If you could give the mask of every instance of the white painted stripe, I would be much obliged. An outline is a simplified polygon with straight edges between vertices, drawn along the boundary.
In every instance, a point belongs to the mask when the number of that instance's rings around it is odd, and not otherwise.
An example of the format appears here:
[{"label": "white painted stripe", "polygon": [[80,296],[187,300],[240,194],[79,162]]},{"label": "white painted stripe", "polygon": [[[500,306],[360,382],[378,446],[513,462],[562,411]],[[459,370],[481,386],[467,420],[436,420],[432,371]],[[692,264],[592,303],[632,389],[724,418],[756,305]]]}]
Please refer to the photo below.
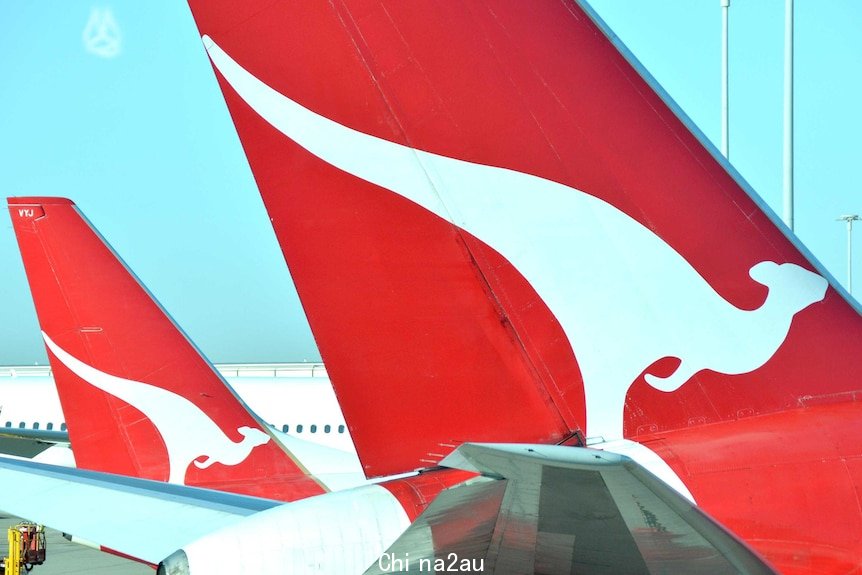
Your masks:
[{"label": "white painted stripe", "polygon": [[575,352],[584,381],[588,435],[614,440],[623,436],[623,408],[628,387],[652,364],[663,357],[679,357],[682,363],[670,377],[646,376],[648,382],[661,391],[672,392],[703,368],[731,375],[751,372],[768,361],[784,341],[795,313],[824,298],[827,283],[823,278],[793,264],[758,263],[749,270],[752,279],[769,287],[767,300],[759,310],[742,310],[725,301],[681,255],[645,226],[597,197],[543,178],[503,168],[476,164],[417,150],[353,130],[305,108],[264,84],[234,61],[206,35],[202,39],[215,66],[234,89],[264,120],[312,153],[337,168],[396,193],[469,232],[502,254],[530,283],[561,324]]}]

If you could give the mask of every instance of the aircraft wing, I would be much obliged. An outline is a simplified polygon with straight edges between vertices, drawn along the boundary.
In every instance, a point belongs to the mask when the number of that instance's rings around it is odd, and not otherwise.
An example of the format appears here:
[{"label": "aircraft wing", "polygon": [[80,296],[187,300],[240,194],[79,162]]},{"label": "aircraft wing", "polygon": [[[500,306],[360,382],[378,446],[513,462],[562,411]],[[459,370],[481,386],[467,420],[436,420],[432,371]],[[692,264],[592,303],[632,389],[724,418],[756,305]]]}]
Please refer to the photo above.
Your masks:
[{"label": "aircraft wing", "polygon": [[[388,573],[444,571],[449,569],[503,573],[643,573],[674,572],[767,574],[774,573],[753,551],[698,508],[627,457],[589,449],[545,445],[465,444],[443,460],[444,466],[481,473],[469,483],[443,491],[395,542],[364,572],[368,575]],[[1,509],[99,543],[103,547],[154,565],[179,549],[219,530],[231,540],[232,533],[222,530],[253,514],[282,505],[276,501],[133,478],[0,458],[0,493],[16,494],[0,498]],[[290,522],[270,523],[266,532],[276,539],[291,535],[279,532]],[[298,524],[314,523],[309,515]],[[182,573],[190,573],[187,560]],[[407,565],[394,563],[409,558]]]},{"label": "aircraft wing", "polygon": [[232,524],[249,515],[282,504],[276,501],[203,489],[43,464],[0,458],[0,494],[0,509],[98,543],[103,547],[154,565],[181,546],[219,528]]},{"label": "aircraft wing", "polygon": [[0,454],[4,454],[23,457],[31,458],[52,446],[58,444],[68,446],[69,442],[68,432],[64,431],[14,428],[0,428]]},{"label": "aircraft wing", "polygon": [[775,572],[759,556],[713,519],[628,457],[584,448],[515,444],[464,444],[440,463],[444,466],[480,472],[484,477],[473,485],[446,489],[364,575],[460,570],[500,573],[582,573],[615,574],[685,573],[718,574],[733,573],[766,574]]}]

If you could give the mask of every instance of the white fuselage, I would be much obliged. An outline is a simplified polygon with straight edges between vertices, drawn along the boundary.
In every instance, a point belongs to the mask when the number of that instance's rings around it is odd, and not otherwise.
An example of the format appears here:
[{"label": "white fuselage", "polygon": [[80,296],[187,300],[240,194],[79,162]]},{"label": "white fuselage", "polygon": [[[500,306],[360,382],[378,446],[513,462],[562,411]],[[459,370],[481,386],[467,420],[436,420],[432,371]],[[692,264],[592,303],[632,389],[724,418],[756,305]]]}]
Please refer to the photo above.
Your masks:
[{"label": "white fuselage", "polygon": [[[355,454],[355,449],[336,398],[324,368],[319,364],[233,364],[216,366],[240,397],[261,419],[287,435],[311,443]],[[12,429],[66,431],[65,419],[53,379],[47,367],[0,367],[0,431]],[[37,458],[51,463],[68,464],[68,455],[52,448]]]}]

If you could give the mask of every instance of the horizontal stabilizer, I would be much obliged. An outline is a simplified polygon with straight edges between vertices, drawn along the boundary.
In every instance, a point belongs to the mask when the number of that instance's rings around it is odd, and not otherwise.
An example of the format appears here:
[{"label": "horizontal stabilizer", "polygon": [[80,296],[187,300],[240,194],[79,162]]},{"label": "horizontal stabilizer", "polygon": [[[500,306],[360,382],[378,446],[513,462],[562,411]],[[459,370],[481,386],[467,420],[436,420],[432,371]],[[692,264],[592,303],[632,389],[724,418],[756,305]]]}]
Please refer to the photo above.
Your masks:
[{"label": "horizontal stabilizer", "polygon": [[[133,558],[154,565],[178,548],[218,528],[229,525],[253,513],[274,507],[281,503],[271,500],[82,470],[0,458],[0,493],[10,494],[0,501],[3,510],[101,544],[105,547]],[[26,486],[25,495],[21,491],[21,485]]]},{"label": "horizontal stabilizer", "polygon": [[41,453],[53,445],[61,444],[68,447],[69,441],[67,431],[33,429],[29,428],[0,428],[0,453],[8,455],[31,458]]},{"label": "horizontal stabilizer", "polygon": [[465,569],[489,573],[602,574],[698,573],[703,574],[768,574],[774,572],[764,561],[732,534],[631,459],[615,454],[575,447],[511,444],[465,444],[442,461],[442,465],[481,473],[486,479],[447,490],[437,498],[410,528],[365,574],[428,572]]}]

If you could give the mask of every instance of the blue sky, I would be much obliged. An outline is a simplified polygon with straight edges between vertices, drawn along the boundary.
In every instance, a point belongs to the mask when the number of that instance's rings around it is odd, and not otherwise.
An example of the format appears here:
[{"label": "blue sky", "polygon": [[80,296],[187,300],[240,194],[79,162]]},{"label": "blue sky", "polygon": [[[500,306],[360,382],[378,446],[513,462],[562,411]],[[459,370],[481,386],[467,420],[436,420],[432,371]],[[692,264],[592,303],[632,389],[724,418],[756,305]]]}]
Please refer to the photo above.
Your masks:
[{"label": "blue sky", "polygon": [[[60,195],[72,198],[204,352],[214,361],[311,361],[320,359],[187,6],[182,1],[90,3],[71,0],[60,3],[7,0],[0,4],[0,184],[4,195]],[[796,0],[795,93],[796,233],[838,280],[846,280],[846,231],[834,218],[842,214],[862,212],[862,202],[855,171],[862,158],[862,116],[857,109],[862,81],[862,4],[854,0]],[[700,128],[714,143],[720,139],[720,0],[592,0],[593,7]],[[731,162],[774,210],[781,214],[782,182],[783,1],[779,0],[731,0]],[[44,363],[46,359],[11,225],[4,209],[0,220],[0,365]],[[119,51],[110,45],[88,50],[84,42],[98,27],[86,29],[94,8],[103,16],[108,9],[119,32]],[[861,254],[855,260],[859,290],[862,286]],[[854,251],[862,253],[862,229],[859,225]]]}]

